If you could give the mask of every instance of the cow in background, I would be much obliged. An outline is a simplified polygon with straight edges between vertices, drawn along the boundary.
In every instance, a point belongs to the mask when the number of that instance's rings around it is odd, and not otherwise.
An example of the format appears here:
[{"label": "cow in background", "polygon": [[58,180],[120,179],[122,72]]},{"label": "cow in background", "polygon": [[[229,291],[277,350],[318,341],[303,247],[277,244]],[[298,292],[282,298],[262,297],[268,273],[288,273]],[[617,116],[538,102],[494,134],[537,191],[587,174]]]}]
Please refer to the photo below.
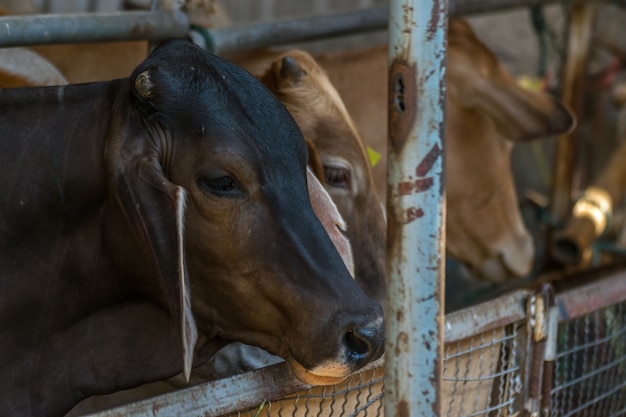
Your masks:
[{"label": "cow in background", "polygon": [[[445,170],[447,203],[446,250],[449,255],[469,266],[476,277],[487,281],[498,282],[527,275],[533,266],[534,257],[533,242],[521,219],[510,166],[510,156],[513,143],[563,134],[573,128],[575,122],[573,116],[561,103],[549,96],[522,88],[502,66],[492,52],[480,41],[466,21],[455,18],[449,20],[448,43],[446,113],[446,159]],[[386,193],[387,86],[388,54],[386,45],[372,48],[339,54],[315,55],[316,60],[326,71],[330,80],[337,89],[366,144],[382,154],[380,161],[373,169],[376,185],[382,196]],[[235,61],[245,66],[245,59]],[[261,59],[251,62],[257,67]]]},{"label": "cow in background", "polygon": [[[471,268],[475,276],[486,281],[497,282],[527,275],[533,266],[534,256],[533,241],[521,218],[510,166],[512,143],[559,135],[572,129],[575,122],[571,113],[560,103],[549,96],[522,88],[505,70],[494,55],[477,37],[468,23],[461,19],[454,18],[449,21],[448,42],[446,116],[446,194],[447,198],[446,249],[448,254]],[[330,81],[339,93],[365,144],[381,154],[380,162],[372,169],[375,183],[380,195],[386,195],[386,164],[388,73],[388,49],[382,46],[341,53],[314,55],[315,60],[325,71]],[[281,53],[264,49],[255,53],[238,54],[225,57],[258,75]]]},{"label": "cow in background", "polygon": [[337,92],[322,69],[310,54],[300,50],[292,50],[284,53],[276,58],[259,78],[290,112],[306,138],[311,141],[323,167],[323,184],[337,205],[341,214],[347,223],[347,235],[353,247],[355,259],[355,279],[369,296],[382,302],[385,294],[385,260],[386,226],[383,208],[375,187],[367,151],[356,127]]}]

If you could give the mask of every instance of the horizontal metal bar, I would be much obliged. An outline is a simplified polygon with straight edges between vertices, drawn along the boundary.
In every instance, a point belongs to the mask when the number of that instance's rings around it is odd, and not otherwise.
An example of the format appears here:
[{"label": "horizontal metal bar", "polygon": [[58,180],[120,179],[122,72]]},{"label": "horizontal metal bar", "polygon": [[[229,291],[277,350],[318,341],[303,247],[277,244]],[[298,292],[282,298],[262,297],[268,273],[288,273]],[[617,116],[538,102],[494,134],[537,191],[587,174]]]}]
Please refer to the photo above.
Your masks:
[{"label": "horizontal metal bar", "polygon": [[[600,2],[607,2],[604,0],[449,0],[449,13],[454,16],[491,12],[495,12],[513,8],[537,6],[557,3],[564,4]],[[623,4],[623,0],[617,1]]]},{"label": "horizontal metal bar", "polygon": [[608,274],[603,277],[597,277],[597,281],[567,291],[557,295],[555,301],[559,311],[559,321],[562,321],[582,316],[609,306],[626,301],[626,268],[622,270]]},{"label": "horizontal metal bar", "polygon": [[279,21],[223,28],[210,31],[216,48],[220,52],[237,52],[269,46],[305,41],[309,41],[387,28],[388,8],[385,6],[344,13],[299,19]]},{"label": "horizontal metal bar", "polygon": [[173,37],[181,37],[186,35],[189,29],[189,25],[186,14],[179,12],[175,13],[164,11],[132,11],[130,12],[92,13],[58,14],[7,16],[0,17],[0,47],[39,45],[58,43],[79,43],[94,42],[140,40],[158,41]]},{"label": "horizontal metal bar", "polygon": [[[283,362],[265,368],[227,378],[204,383],[187,388],[89,415],[91,417],[158,417],[181,416],[214,416],[227,414],[248,408],[258,406],[265,399],[272,401],[311,387],[298,381],[293,375],[288,364]],[[382,358],[363,368],[361,372],[365,372],[384,365]]]},{"label": "horizontal metal bar", "polygon": [[[37,45],[63,43],[76,43],[139,40],[159,41],[172,37],[181,37],[186,35],[189,30],[189,20],[185,14],[162,11],[129,11],[110,13],[55,14],[0,17],[0,47]],[[231,53],[263,47],[330,38],[371,31],[387,30],[388,22],[388,5],[349,12],[316,17],[237,26],[210,30],[209,34],[217,51],[224,53]],[[449,15],[462,15],[487,12],[527,6],[555,3],[573,3],[577,0],[449,0]],[[626,0],[617,0],[619,4],[626,3]]]},{"label": "horizontal metal bar", "polygon": [[[216,50],[221,53],[235,53],[269,46],[324,39],[366,32],[387,30],[389,13],[388,6],[381,6],[349,12],[306,18],[245,25],[209,30]],[[581,0],[449,0],[449,15],[456,16],[487,12],[554,3],[559,3],[563,4],[581,2]],[[598,2],[603,0],[586,0]]]},{"label": "horizontal metal bar", "polygon": [[522,322],[526,321],[526,302],[531,293],[529,290],[520,290],[480,304],[447,314],[444,329],[444,337],[445,343],[449,343],[460,340],[490,331],[496,330],[513,323]]}]

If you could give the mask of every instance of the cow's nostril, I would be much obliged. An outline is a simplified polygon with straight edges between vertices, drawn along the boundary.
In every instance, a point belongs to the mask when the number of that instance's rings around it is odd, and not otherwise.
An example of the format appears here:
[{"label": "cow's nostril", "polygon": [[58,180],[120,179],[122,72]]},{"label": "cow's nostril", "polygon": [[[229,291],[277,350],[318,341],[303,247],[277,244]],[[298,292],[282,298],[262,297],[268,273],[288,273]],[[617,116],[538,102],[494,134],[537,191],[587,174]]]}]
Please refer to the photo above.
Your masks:
[{"label": "cow's nostril", "polygon": [[371,344],[370,339],[372,338],[367,336],[367,331],[361,330],[350,330],[345,334],[344,339],[345,344],[348,350],[349,357],[354,361],[360,361],[368,357],[370,353],[371,349]]}]

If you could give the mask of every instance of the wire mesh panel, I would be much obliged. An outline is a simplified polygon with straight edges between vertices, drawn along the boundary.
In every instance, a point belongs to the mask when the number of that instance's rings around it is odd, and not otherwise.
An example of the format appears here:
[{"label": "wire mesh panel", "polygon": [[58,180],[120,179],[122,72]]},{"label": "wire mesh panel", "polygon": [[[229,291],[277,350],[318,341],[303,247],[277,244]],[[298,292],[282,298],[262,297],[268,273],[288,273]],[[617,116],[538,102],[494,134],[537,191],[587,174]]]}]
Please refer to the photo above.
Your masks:
[{"label": "wire mesh panel", "polygon": [[341,383],[333,386],[318,386],[290,395],[275,401],[264,401],[259,405],[231,414],[235,416],[254,417],[270,416],[277,417],[323,417],[327,416],[360,417],[372,417],[384,415],[382,402],[384,370],[383,366],[353,375]]},{"label": "wire mesh panel", "polygon": [[443,411],[442,416],[456,417],[467,416],[507,416],[512,414],[521,400],[522,388],[521,362],[519,354],[524,342],[518,330],[520,326],[510,325],[467,339],[446,345],[442,391]]},{"label": "wire mesh panel", "polygon": [[555,323],[550,345],[546,359],[552,362],[553,371],[548,372],[549,386],[544,387],[544,415],[581,417],[588,416],[610,417],[626,415],[626,271],[623,266],[616,266],[581,275],[583,285],[575,285],[570,276],[570,289],[557,295],[554,309],[558,310],[558,327]]},{"label": "wire mesh panel", "polygon": [[558,329],[557,354],[555,364],[554,386],[551,391],[551,416],[591,416],[606,417],[626,415],[626,302],[622,302],[561,323]]}]

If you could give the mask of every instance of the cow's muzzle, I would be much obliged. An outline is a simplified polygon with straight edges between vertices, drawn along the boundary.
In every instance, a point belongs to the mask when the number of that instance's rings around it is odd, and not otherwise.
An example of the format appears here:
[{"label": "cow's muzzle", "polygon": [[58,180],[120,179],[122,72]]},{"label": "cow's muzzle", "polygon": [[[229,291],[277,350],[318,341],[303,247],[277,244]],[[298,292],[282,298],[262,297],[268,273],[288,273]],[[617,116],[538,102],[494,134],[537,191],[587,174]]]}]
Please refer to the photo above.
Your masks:
[{"label": "cow's muzzle", "polygon": [[328,385],[335,384],[345,379],[348,375],[380,357],[384,350],[384,327],[381,315],[375,320],[363,326],[351,326],[341,337],[336,355],[309,369],[305,367],[293,357],[286,358],[295,376],[303,382],[312,385]]}]

